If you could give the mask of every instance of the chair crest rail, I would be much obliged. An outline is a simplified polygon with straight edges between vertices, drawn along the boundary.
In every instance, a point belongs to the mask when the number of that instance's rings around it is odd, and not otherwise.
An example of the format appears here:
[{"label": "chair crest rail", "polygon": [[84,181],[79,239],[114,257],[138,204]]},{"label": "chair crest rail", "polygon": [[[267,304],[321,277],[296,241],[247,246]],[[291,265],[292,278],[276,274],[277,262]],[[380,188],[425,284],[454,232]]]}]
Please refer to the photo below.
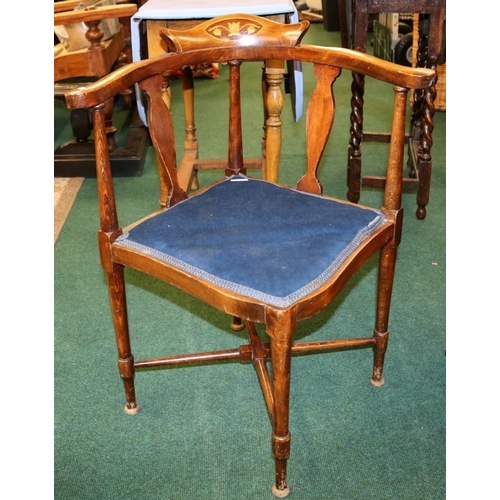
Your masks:
[{"label": "chair crest rail", "polygon": [[292,60],[336,66],[348,71],[355,71],[391,84],[413,89],[427,88],[435,79],[435,71],[425,68],[411,68],[384,61],[376,57],[348,49],[301,45],[294,47],[273,46],[237,47],[226,47],[195,50],[183,53],[170,53],[134,63],[117,70],[98,81],[89,85],[84,89],[78,89],[66,93],[66,101],[69,108],[75,109],[92,107],[103,102],[129,87],[149,77],[182,67],[194,65],[199,59],[211,60],[215,63],[233,60],[258,61],[271,59],[280,60]]}]

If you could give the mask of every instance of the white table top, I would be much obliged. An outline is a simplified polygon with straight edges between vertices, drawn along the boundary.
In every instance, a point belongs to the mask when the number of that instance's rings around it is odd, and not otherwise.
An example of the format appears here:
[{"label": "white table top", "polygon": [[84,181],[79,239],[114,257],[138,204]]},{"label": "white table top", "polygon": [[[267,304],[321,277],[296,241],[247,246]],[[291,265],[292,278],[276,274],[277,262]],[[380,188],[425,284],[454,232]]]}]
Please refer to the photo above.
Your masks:
[{"label": "white table top", "polygon": [[193,19],[210,19],[221,15],[243,13],[257,15],[269,15],[287,13],[295,13],[296,9],[292,0],[183,0],[148,0],[136,13],[133,17],[135,19],[159,19],[164,20]]}]

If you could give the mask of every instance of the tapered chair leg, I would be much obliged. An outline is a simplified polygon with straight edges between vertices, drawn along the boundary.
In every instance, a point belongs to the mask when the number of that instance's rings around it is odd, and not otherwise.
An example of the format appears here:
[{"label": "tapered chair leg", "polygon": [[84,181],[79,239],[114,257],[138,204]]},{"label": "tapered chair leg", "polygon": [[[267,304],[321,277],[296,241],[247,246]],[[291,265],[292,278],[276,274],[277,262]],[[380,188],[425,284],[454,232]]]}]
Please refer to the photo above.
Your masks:
[{"label": "tapered chair leg", "polygon": [[268,311],[266,321],[268,334],[271,339],[271,356],[273,379],[274,407],[273,428],[271,439],[272,443],[272,452],[275,459],[275,483],[272,487],[272,491],[275,496],[281,498],[285,497],[291,492],[286,480],[286,474],[287,462],[290,452],[289,409],[291,357],[291,338],[296,325],[294,317],[291,311]]},{"label": "tapered chair leg", "polygon": [[118,364],[120,375],[123,380],[126,398],[126,404],[124,411],[128,414],[132,415],[137,414],[140,408],[136,401],[134,381],[134,359],[131,352],[131,347],[128,326],[128,320],[126,302],[123,267],[116,265],[116,271],[107,273],[108,287],[115,330],[116,339],[118,351]]},{"label": "tapered chair leg", "polygon": [[376,387],[380,387],[384,385],[383,371],[384,361],[386,351],[389,337],[388,324],[396,260],[397,249],[393,246],[388,245],[381,250],[378,284],[378,291],[376,321],[374,333],[374,337],[375,343],[373,348],[374,356],[373,372],[371,380],[371,384]]}]

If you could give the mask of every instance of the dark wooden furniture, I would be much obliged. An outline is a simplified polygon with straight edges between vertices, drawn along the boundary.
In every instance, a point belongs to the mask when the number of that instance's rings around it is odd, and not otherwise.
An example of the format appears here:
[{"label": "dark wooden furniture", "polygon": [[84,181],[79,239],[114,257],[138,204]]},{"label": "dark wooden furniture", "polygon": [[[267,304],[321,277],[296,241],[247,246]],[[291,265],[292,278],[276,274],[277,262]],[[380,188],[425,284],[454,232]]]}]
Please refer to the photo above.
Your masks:
[{"label": "dark wooden furniture", "polygon": [[[401,67],[362,53],[339,48],[318,47],[298,44],[308,27],[308,21],[287,25],[248,15],[215,17],[186,32],[167,29],[161,32],[173,52],[121,68],[101,81],[65,95],[71,109],[92,107],[96,137],[97,177],[101,227],[98,236],[102,267],[106,272],[118,351],[118,364],[126,395],[125,411],[132,415],[139,411],[134,384],[135,371],[184,363],[238,360],[254,362],[272,424],[271,441],[275,464],[274,494],[279,497],[287,496],[286,464],[290,451],[289,403],[292,354],[352,348],[372,348],[374,357],[371,384],[383,386],[383,364],[389,335],[388,322],[397,250],[401,237],[403,217],[401,205],[407,95],[410,88],[426,89],[433,85],[435,74],[432,70]],[[241,101],[246,97],[240,93],[240,67],[247,62],[271,60],[296,60],[313,68],[317,83],[309,101],[304,146],[308,161],[295,189],[244,175]],[[332,128],[336,106],[332,87],[342,69],[386,81],[394,90],[394,115],[383,207],[375,209],[322,195],[322,187],[316,173]],[[135,360],[131,349],[123,268],[130,267],[171,284],[246,324],[250,344],[227,350]],[[228,86],[230,109],[228,128],[226,177],[189,195],[179,186],[172,116],[162,96],[163,74],[168,71],[205,62],[227,63],[230,76]],[[159,159],[163,208],[124,228],[119,225],[108,152],[104,105],[108,99],[137,81],[147,96],[150,134]],[[318,342],[293,342],[297,323],[320,312],[331,303],[356,272],[376,253],[380,253],[378,294],[373,332],[363,337],[352,331],[343,338]],[[266,134],[266,149],[279,157],[279,142],[273,134]],[[276,85],[272,71],[267,80],[272,93],[281,95],[281,86]],[[264,324],[270,342],[262,341],[255,324]],[[271,113],[266,126],[273,127],[277,124]],[[272,370],[268,372],[266,360],[270,359]]]},{"label": "dark wooden furniture", "polygon": [[[81,49],[68,51],[61,43],[54,46],[54,98],[64,99],[64,93],[70,89],[83,86],[89,81],[93,81],[108,74],[114,69],[130,62],[126,54],[126,42],[122,25],[117,33],[109,39],[104,40],[104,34],[100,27],[101,21],[118,18],[125,23],[130,23],[130,18],[137,10],[137,4],[124,2],[114,5],[92,7],[87,10],[74,10],[81,0],[66,0],[54,3],[54,26],[61,26],[82,23],[88,28],[85,36],[90,46]],[[129,176],[141,175],[148,143],[148,132],[139,119],[133,100],[133,93],[131,89],[124,89],[121,93],[125,108],[131,110],[132,115],[126,140],[123,148],[118,148],[115,136],[117,130],[113,123],[113,111],[115,99],[110,99],[106,105],[107,129],[114,175]],[[75,139],[56,148],[54,155],[54,177],[95,177],[95,158],[93,142],[90,138],[92,131],[92,122],[88,110],[74,110],[69,117]]]},{"label": "dark wooden furniture", "polygon": [[[423,29],[419,29],[420,35],[418,45],[417,66],[436,70],[442,47],[444,30],[445,0],[340,0],[339,5],[339,14],[341,30],[342,46],[366,53],[367,43],[368,19],[370,14],[395,13],[420,14]],[[403,181],[404,189],[416,191],[417,203],[416,217],[420,219],[426,218],[426,207],[429,202],[432,166],[431,148],[433,143],[432,134],[434,127],[433,117],[435,112],[436,84],[428,88],[415,92],[412,107],[413,111],[409,133],[407,137],[409,174]],[[360,200],[360,187],[381,188],[385,185],[385,177],[369,175],[361,176],[362,150],[362,142],[367,141],[384,142],[389,140],[389,134],[363,131],[364,86],[365,82],[364,75],[354,72],[352,87],[352,106],[347,179],[348,191],[347,195],[349,200],[356,203]]]}]

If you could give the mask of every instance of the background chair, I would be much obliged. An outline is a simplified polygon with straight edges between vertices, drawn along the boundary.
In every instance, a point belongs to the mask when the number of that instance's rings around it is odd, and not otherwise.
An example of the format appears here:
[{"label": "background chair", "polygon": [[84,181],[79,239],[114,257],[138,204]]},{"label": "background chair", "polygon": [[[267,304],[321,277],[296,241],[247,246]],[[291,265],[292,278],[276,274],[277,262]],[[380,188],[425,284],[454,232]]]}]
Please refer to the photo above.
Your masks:
[{"label": "background chair", "polygon": [[[298,45],[308,26],[307,22],[291,25],[278,24],[262,18],[242,14],[212,19],[188,31],[162,30],[162,36],[177,52],[129,65],[98,82],[66,94],[68,106],[75,109],[93,108],[96,139],[97,177],[101,226],[98,237],[102,265],[106,271],[118,349],[118,363],[126,394],[125,412],[133,415],[140,410],[135,397],[134,375],[136,370],[187,363],[229,360],[254,361],[272,425],[272,450],[275,460],[275,481],[271,490],[279,498],[287,495],[286,465],[290,450],[289,407],[292,354],[365,347],[373,348],[372,386],[383,386],[383,363],[389,335],[388,323],[397,249],[401,236],[403,217],[401,201],[407,90],[431,87],[436,74],[431,70],[403,68],[361,53],[342,49]],[[243,64],[270,59],[295,60],[313,65],[317,83],[308,104],[305,145],[306,169],[295,189],[244,175],[240,69]],[[331,131],[336,110],[332,86],[343,69],[360,73],[394,85],[394,109],[385,194],[381,208],[371,208],[324,196],[317,172]],[[234,317],[244,319],[250,343],[235,349],[135,360],[131,350],[123,268],[130,267],[163,280]],[[188,196],[179,186],[172,116],[162,97],[163,73],[177,68],[208,62],[228,63],[229,78],[229,133],[226,177]],[[166,194],[165,207],[123,228],[118,221],[107,143],[104,108],[107,99],[136,82],[147,95],[149,131],[159,159],[161,191]],[[293,342],[297,323],[320,312],[332,302],[356,272],[379,251],[379,278],[373,334],[359,338],[354,331],[343,338],[318,342]],[[266,134],[266,148],[280,154],[272,134]],[[273,117],[266,124],[271,128],[279,117]],[[259,331],[259,324],[265,325],[265,335]],[[277,85],[271,92],[281,93]]]},{"label": "background chair", "polygon": [[[106,75],[113,70],[130,62],[130,47],[127,51],[125,32],[129,33],[130,18],[137,10],[136,4],[110,0],[88,1],[83,3],[79,0],[64,0],[54,3],[54,26],[59,35],[61,42],[54,46],[54,93],[56,98],[64,99],[64,93],[69,89],[79,87]],[[89,139],[92,131],[92,120],[87,110],[73,110],[70,117],[75,140],[60,146],[56,149],[54,157],[54,176],[59,177],[95,177],[95,159],[93,142]],[[124,126],[130,129],[123,147],[118,149],[116,138],[117,129],[113,123],[113,111],[115,100],[113,97],[107,104],[106,112],[107,130],[112,164],[115,175],[141,175],[147,141],[147,131],[137,116]],[[121,93],[125,109],[135,110],[132,89],[124,89]]]},{"label": "background chair", "polygon": [[[402,0],[340,0],[338,4],[342,41],[342,46],[366,53],[367,43],[368,18],[370,14],[393,13],[419,14],[423,22],[418,31],[419,35],[417,58],[417,66],[437,70],[437,65],[443,50],[445,7],[445,0],[421,0],[409,2]],[[412,105],[413,114],[407,137],[408,147],[408,162],[409,172],[402,182],[405,190],[416,191],[417,210],[416,217],[423,220],[426,216],[426,207],[429,203],[432,166],[431,148],[433,143],[432,138],[434,123],[436,88],[435,83],[432,87],[415,92]],[[362,142],[384,142],[389,140],[389,134],[380,132],[368,132],[363,129],[364,92],[365,80],[362,74],[353,73],[352,92],[351,134],[348,151],[348,167],[347,171],[348,199],[354,202],[359,202],[361,187],[382,188],[385,182],[385,177],[374,175],[362,175]]]}]

